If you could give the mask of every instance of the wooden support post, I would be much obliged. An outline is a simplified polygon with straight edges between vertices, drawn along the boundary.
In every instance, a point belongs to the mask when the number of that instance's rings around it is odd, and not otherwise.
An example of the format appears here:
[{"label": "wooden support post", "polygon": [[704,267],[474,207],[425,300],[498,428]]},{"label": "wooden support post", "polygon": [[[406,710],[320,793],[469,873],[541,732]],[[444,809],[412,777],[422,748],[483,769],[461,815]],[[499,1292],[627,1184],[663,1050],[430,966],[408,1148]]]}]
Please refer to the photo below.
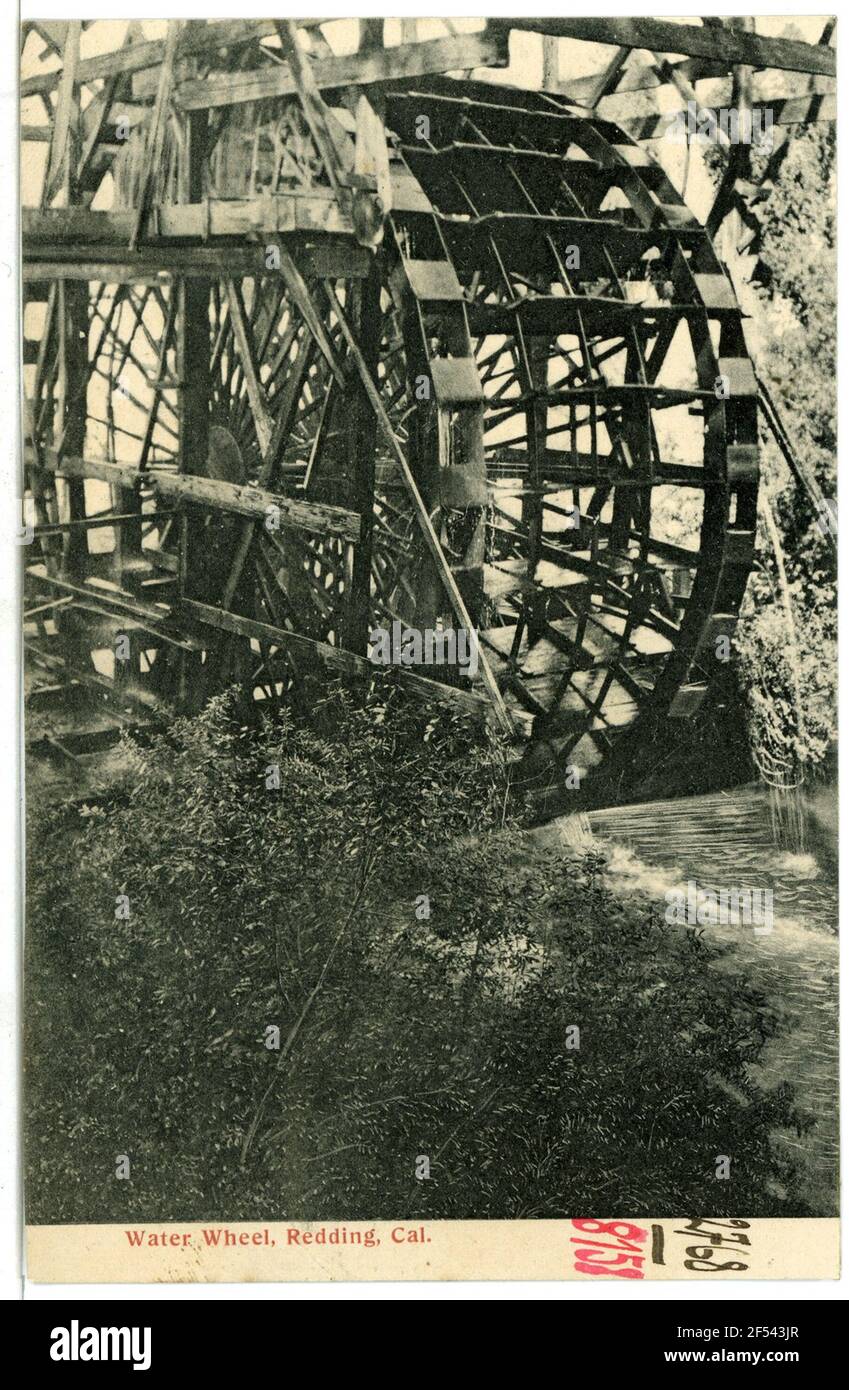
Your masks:
[{"label": "wooden support post", "polygon": [[[77,454],[84,453],[86,423],[86,400],[89,371],[87,350],[88,332],[88,285],[84,282],[62,282],[58,288],[60,333],[61,433],[60,453]],[[84,567],[87,545],[85,528],[73,528],[66,536],[64,550],[64,567],[69,572],[80,572]],[[86,514],[84,481],[80,478],[66,481],[70,521],[84,519]]]},{"label": "wooden support post", "polygon": [[265,395],[261,382],[249,325],[240,287],[235,280],[228,279],[225,283],[229,311],[240,359],[250,407],[261,455],[266,456],[273,436],[274,422],[268,411]]},{"label": "wooden support post", "polygon": [[596,83],[587,94],[584,100],[586,105],[591,109],[596,109],[603,97],[613,92],[618,84],[623,69],[631,51],[626,45],[617,48],[606,68],[599,75]]},{"label": "wooden support post", "polygon": [[[729,265],[735,264],[739,251],[741,228],[739,186],[748,181],[751,161],[751,145],[743,140],[729,146],[727,165],[705,224],[707,232],[716,245],[720,255]],[[736,110],[741,123],[745,117],[751,118],[751,91],[752,69],[745,65],[734,69],[732,93],[732,108]]]},{"label": "wooden support post", "polygon": [[[383,48],[384,19],[378,17],[363,18],[358,21],[359,33],[358,51],[362,53]],[[402,42],[409,41],[409,28],[412,21],[402,20]]]},{"label": "wooden support post", "polygon": [[[231,279],[225,283],[234,339],[237,347],[262,461],[260,479],[264,483],[271,469],[270,450],[275,435],[274,422],[268,409],[264,389],[261,383],[250,330],[240,289]],[[229,610],[233,605],[256,534],[256,522],[250,519],[242,525],[221,598],[222,609]]]},{"label": "wooden support post", "polygon": [[[377,387],[369,372],[364,359],[333,286],[328,283],[326,287],[327,296],[376,417],[378,427],[393,456],[404,482],[427,547],[434,561],[454,612],[461,626],[469,632],[475,630],[472,621],[440,543],[407,459],[401,447],[383,404]],[[484,651],[480,649],[479,656],[481,675],[499,724],[504,732],[511,736],[515,732],[513,722]]]},{"label": "wooden support post", "polygon": [[67,26],[62,54],[63,60],[53,124],[49,165],[43,186],[42,207],[48,208],[58,194],[62,193],[62,205],[67,207],[71,200],[76,173],[79,120],[79,91],[78,80],[81,21],[70,21]]},{"label": "wooden support post", "polygon": [[[376,418],[359,377],[353,379],[347,395],[351,406],[348,456],[352,481],[351,497],[345,500],[361,517],[360,541],[354,548],[350,579],[350,593],[346,596],[345,619],[342,640],[344,646],[362,655],[367,650],[371,603],[371,579],[375,474]],[[353,311],[366,367],[373,379],[377,369],[381,331],[380,283],[375,264],[369,277],[355,285],[353,292]]]},{"label": "wooden support post", "polygon": [[[544,472],[543,462],[547,445],[548,407],[547,395],[550,340],[535,335],[524,342],[524,349],[527,353],[525,368],[532,398],[526,410],[528,445],[528,494],[522,498],[522,521],[528,531],[528,579],[534,580],[540,555],[543,536],[543,500],[541,491]],[[536,640],[542,635],[544,613],[526,609],[528,625],[529,640]],[[521,631],[522,623],[517,625],[517,638]]]},{"label": "wooden support post", "polygon": [[559,91],[560,75],[560,38],[544,34],[542,38],[542,80],[541,84],[544,91],[555,92]]},{"label": "wooden support post", "polygon": [[[210,340],[209,304],[210,284],[209,279],[184,276],[177,281],[171,293],[177,293],[177,372],[180,396],[179,431],[179,455],[181,471],[188,474],[205,474],[209,448]],[[202,579],[204,559],[200,518],[188,507],[182,522],[180,554],[180,594],[189,598],[203,595]],[[188,202],[200,202],[204,195],[208,117],[206,111],[196,111],[187,116],[186,187]],[[183,706],[189,702],[188,676],[191,657],[182,653],[178,698]]]},{"label": "wooden support post", "polygon": [[[88,287],[87,282],[65,283],[58,286],[58,320],[59,446],[60,452],[84,453],[88,374]],[[63,50],[63,68],[57,101],[49,171],[46,175],[43,202],[47,207],[57,196],[62,207],[70,208],[78,195],[76,175],[80,118],[79,89],[76,79],[78,69],[81,22],[68,22]],[[63,566],[67,572],[80,572],[87,552],[85,528],[74,528],[66,536],[63,549]],[[83,480],[73,480],[66,483],[70,521],[85,519],[85,493]]]},{"label": "wooden support post", "polygon": [[179,36],[183,21],[169,20],[163,60],[159,75],[157,91],[153,114],[147,134],[144,162],[140,180],[135,222],[130,242],[130,248],[134,250],[144,232],[150,203],[163,152],[165,131],[173,81],[173,74]]},{"label": "wooden support post", "polygon": [[322,98],[307,56],[298,43],[296,24],[291,18],[277,21],[281,47],[295,81],[304,116],[324,166],[324,171],[334,190],[338,191],[345,176],[353,166],[353,149],[351,140]]}]

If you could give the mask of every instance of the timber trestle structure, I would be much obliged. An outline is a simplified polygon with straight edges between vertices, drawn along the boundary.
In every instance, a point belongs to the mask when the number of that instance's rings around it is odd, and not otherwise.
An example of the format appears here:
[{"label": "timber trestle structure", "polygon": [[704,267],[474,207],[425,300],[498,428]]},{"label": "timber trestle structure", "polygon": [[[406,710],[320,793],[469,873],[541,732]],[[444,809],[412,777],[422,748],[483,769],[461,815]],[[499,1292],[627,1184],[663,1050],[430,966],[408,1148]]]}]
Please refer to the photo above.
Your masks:
[{"label": "timber trestle structure", "polygon": [[[615,122],[603,113],[616,91],[675,85],[682,99],[705,77],[746,74],[745,100],[758,102],[756,71],[813,73],[815,95],[771,102],[790,121],[830,117],[831,31],[816,46],[712,24],[617,20],[512,21],[425,38],[405,20],[395,47],[382,21],[361,21],[355,51],[335,51],[331,21],[170,22],[162,40],[131,24],[115,50],[86,56],[86,27],[78,22],[25,25],[24,114],[24,170],[40,169],[37,194],[24,209],[24,450],[32,546],[26,548],[25,640],[33,708],[61,701],[77,722],[77,751],[114,726],[190,711],[235,682],[260,706],[301,699],[318,672],[366,672],[372,628],[475,628],[481,661],[473,681],[439,667],[400,668],[399,678],[422,697],[489,718],[517,741],[545,747],[544,793],[554,807],[567,772],[579,768],[593,800],[625,785],[639,748],[698,711],[734,626],[754,556],[758,479],[758,390],[736,293],[713,244],[716,231],[746,190],[724,183],[707,230],[694,218],[650,149],[660,117]],[[511,84],[511,46],[544,31],[539,90]],[[593,78],[562,76],[571,51],[587,43],[613,44]]]}]

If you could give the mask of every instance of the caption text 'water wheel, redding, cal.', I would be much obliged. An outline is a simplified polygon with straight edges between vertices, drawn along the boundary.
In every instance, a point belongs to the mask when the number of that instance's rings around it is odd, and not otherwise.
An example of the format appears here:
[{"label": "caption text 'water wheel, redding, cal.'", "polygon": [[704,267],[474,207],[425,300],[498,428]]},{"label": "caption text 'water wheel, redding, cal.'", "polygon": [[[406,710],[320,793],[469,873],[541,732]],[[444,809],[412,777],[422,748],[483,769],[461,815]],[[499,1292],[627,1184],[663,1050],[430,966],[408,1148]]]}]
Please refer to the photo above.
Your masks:
[{"label": "caption text 'water wheel, redding, cal.'", "polygon": [[[357,224],[356,171],[341,192],[297,99],[278,99],[240,108],[213,143],[206,110],[181,140],[164,130],[148,229],[129,267],[105,249],[106,264],[48,282],[31,269],[24,293],[42,312],[41,348],[29,358],[28,454],[41,553],[27,568],[40,599],[27,635],[37,668],[95,684],[125,708],[197,708],[211,694],[237,681],[254,702],[296,699],[307,673],[365,668],[372,628],[475,628],[480,649],[475,677],[439,665],[401,668],[418,693],[487,715],[546,753],[532,774],[552,801],[576,769],[587,797],[627,782],[633,749],[698,708],[734,622],[753,559],[757,490],[756,385],[733,292],[708,238],[649,154],[611,123],[551,96],[441,77],[388,85],[382,96],[388,156],[383,178],[390,211],[373,244]],[[132,230],[144,197],[134,139],[113,152],[111,226]],[[333,119],[352,137],[359,117],[349,92]]]}]

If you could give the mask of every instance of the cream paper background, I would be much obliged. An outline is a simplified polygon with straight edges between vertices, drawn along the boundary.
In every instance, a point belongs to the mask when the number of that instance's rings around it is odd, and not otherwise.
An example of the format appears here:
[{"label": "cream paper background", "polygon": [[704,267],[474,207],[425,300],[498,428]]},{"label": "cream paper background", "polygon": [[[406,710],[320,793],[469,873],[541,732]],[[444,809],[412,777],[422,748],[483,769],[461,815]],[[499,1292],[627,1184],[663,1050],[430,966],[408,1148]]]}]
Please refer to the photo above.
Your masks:
[{"label": "cream paper background", "polygon": [[[746,1272],[686,1270],[687,1247],[708,1245],[704,1235],[680,1234],[687,1218],[653,1221],[637,1217],[633,1223],[644,1229],[661,1224],[664,1237],[664,1266],[651,1264],[651,1236],[647,1242],[643,1280],[575,1273],[572,1236],[579,1235],[568,1220],[470,1221],[418,1223],[234,1223],[224,1226],[212,1222],[143,1227],[139,1224],[28,1227],[26,1235],[27,1278],[38,1283],[120,1283],[271,1282],[533,1280],[608,1282],[636,1289],[640,1284],[671,1281],[832,1280],[840,1276],[838,1218],[754,1218],[745,1233],[751,1244],[714,1250],[712,1262],[745,1261]],[[288,1245],[287,1231],[314,1232],[324,1231],[373,1232],[379,1243],[370,1248],[360,1245]],[[267,1237],[276,1244],[212,1248],[204,1245],[204,1229]],[[181,1248],[130,1248],[126,1230],[180,1235]],[[424,1234],[425,1241],[393,1241],[392,1232]],[[182,1249],[182,1235],[189,1235],[190,1243]]]}]

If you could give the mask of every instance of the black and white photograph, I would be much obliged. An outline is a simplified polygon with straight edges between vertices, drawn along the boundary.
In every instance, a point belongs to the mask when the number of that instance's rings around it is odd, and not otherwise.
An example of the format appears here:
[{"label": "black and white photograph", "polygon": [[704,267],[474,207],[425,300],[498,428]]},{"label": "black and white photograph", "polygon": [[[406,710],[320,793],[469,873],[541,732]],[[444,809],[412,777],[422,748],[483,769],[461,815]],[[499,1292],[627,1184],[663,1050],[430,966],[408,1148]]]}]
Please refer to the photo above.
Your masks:
[{"label": "black and white photograph", "polygon": [[163,19],[24,19],[20,28],[21,476],[18,511],[24,736],[23,1184],[31,1278],[115,1281],[534,1278],[602,1281],[837,1278],[839,1241],[837,751],[836,19],[828,16]]}]

